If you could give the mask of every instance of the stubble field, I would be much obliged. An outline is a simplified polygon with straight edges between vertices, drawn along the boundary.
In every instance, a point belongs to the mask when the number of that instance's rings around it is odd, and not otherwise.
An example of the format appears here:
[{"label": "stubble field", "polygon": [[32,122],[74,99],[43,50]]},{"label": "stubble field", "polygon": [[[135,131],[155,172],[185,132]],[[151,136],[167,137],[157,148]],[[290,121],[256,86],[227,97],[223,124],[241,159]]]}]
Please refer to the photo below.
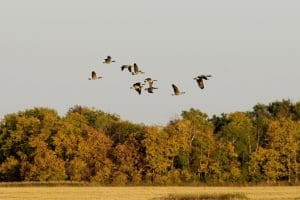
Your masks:
[{"label": "stubble field", "polygon": [[85,199],[110,200],[146,200],[153,199],[151,200],[161,199],[171,194],[179,195],[184,194],[188,195],[191,194],[202,195],[207,194],[211,195],[222,194],[243,194],[249,199],[265,199],[263,200],[272,199],[300,199],[300,186],[291,186],[259,187],[95,187],[71,187],[67,186],[59,187],[49,187],[33,186],[27,187],[0,187],[0,199],[3,200],[27,200],[38,199],[73,200]]}]

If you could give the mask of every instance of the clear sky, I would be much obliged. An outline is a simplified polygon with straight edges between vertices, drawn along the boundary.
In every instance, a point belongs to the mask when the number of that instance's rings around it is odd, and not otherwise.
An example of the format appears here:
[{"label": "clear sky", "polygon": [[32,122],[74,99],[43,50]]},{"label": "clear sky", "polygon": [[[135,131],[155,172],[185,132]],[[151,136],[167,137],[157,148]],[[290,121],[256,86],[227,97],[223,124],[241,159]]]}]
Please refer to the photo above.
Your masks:
[{"label": "clear sky", "polygon": [[[122,119],[149,124],[163,124],[180,115],[181,111],[194,107],[210,115],[250,110],[257,103],[268,103],[276,100],[289,99],[293,101],[300,101],[300,0],[253,0],[249,1],[233,0],[188,0],[184,1],[174,0],[98,0],[77,1],[73,0],[53,0],[49,1],[33,0],[2,0],[0,4],[0,85],[1,92],[0,119],[6,114],[38,106],[45,106],[56,110],[63,116],[71,106],[80,105],[91,107],[120,115]],[[140,96],[129,87],[135,82],[140,81],[147,77],[151,77],[158,80],[156,93],[150,95],[145,93]],[[120,71],[121,64],[131,64],[137,63],[146,74],[135,76]],[[213,74],[212,78],[206,82],[205,90],[200,90],[193,78],[199,74]],[[173,82],[187,94],[180,96],[171,96]],[[96,81],[87,81],[93,69],[104,78]],[[109,54],[118,62],[108,65],[102,64],[103,59]]]}]

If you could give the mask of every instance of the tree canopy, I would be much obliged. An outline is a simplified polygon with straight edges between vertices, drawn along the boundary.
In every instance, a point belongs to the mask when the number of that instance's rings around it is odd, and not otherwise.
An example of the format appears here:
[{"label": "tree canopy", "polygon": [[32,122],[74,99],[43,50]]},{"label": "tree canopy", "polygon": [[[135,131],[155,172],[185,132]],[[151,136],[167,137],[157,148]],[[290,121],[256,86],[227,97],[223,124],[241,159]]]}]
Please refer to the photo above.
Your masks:
[{"label": "tree canopy", "polygon": [[196,183],[240,183],[251,182],[256,183],[265,182],[272,183],[280,181],[286,181],[292,184],[298,182],[300,166],[300,102],[293,103],[287,99],[270,103],[269,105],[259,104],[255,105],[252,111],[244,112],[235,112],[211,117],[197,109],[193,108],[183,111],[178,119],[173,120],[164,126],[149,126],[120,119],[118,115],[107,113],[97,109],[79,106],[72,107],[65,116],[59,116],[55,110],[47,108],[40,107],[5,115],[0,121],[0,181],[85,181],[106,184],[122,185],[129,184],[173,184]]}]

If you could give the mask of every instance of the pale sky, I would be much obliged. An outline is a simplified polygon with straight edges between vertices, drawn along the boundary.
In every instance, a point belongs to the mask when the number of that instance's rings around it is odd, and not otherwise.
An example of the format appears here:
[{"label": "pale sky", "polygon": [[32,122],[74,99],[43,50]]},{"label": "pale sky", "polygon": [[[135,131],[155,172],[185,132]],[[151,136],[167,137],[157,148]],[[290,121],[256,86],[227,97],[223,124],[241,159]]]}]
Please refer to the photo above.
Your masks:
[{"label": "pale sky", "polygon": [[[209,115],[251,110],[256,103],[269,103],[276,100],[289,99],[294,102],[300,100],[299,84],[300,70],[300,0],[253,0],[249,1],[233,0],[180,0],[125,0],[86,1],[58,0],[45,1],[39,0],[0,0],[0,87],[1,91],[0,118],[7,114],[41,106],[56,109],[60,115],[64,115],[71,106],[78,105],[92,107],[111,113],[117,113],[122,119],[140,123],[162,125],[180,115],[181,111],[191,108],[199,109]],[[134,83],[148,77],[159,80],[156,85],[159,89],[153,94],[144,93],[140,96],[129,87]],[[131,64],[137,63],[146,74],[135,77],[119,69],[122,64]],[[214,76],[207,82],[205,90],[200,90],[193,78],[200,74],[210,74]],[[173,82],[187,94],[180,96],[171,96]],[[89,82],[90,72],[94,70],[104,79]],[[102,64],[103,59],[109,54],[118,62],[108,65]]]}]

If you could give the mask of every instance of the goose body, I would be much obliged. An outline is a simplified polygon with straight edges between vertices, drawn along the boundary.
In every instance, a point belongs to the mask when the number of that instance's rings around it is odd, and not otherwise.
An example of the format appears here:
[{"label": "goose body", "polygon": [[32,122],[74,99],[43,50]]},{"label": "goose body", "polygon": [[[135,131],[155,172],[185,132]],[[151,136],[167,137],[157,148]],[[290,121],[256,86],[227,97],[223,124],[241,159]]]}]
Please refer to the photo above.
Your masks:
[{"label": "goose body", "polygon": [[196,79],[198,86],[202,89],[204,89],[204,80],[209,80],[208,77],[212,77],[212,75],[200,75],[194,78],[195,81]]},{"label": "goose body", "polygon": [[145,73],[141,71],[136,63],[134,63],[133,68],[132,76],[133,75],[143,74]]},{"label": "goose body", "polygon": [[172,96],[176,96],[180,95],[185,94],[185,92],[181,92],[178,87],[174,84],[172,84],[172,86],[174,93],[173,92]]},{"label": "goose body", "polygon": [[132,89],[136,90],[140,96],[142,90],[143,84],[142,84],[139,82],[135,83],[134,83],[131,88]]},{"label": "goose body", "polygon": [[154,82],[158,80],[154,80],[150,78],[146,78],[144,81],[144,83],[148,83],[150,89],[152,87]]},{"label": "goose body", "polygon": [[109,64],[113,62],[115,62],[115,60],[112,60],[111,56],[107,56],[107,58],[105,58],[103,63],[108,64]]},{"label": "goose body", "polygon": [[98,78],[95,71],[92,71],[91,76],[92,77],[88,79],[91,80],[96,80],[102,78],[100,75]]}]

